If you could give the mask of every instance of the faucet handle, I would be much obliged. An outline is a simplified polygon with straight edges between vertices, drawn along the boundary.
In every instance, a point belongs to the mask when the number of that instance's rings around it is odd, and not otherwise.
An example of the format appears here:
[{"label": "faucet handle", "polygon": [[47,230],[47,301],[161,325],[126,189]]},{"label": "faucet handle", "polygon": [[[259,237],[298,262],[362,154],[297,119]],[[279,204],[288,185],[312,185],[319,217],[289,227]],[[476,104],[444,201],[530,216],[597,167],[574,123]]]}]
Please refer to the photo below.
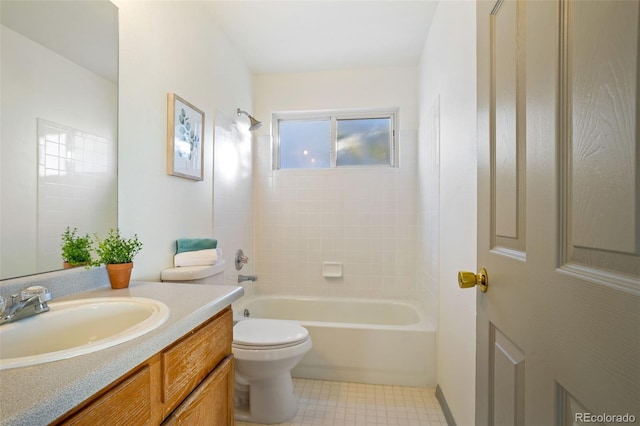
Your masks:
[{"label": "faucet handle", "polygon": [[21,291],[21,300],[26,300],[31,298],[38,295],[40,303],[43,303],[51,300],[52,299],[51,295],[46,287],[38,286],[32,286],[25,289]]}]

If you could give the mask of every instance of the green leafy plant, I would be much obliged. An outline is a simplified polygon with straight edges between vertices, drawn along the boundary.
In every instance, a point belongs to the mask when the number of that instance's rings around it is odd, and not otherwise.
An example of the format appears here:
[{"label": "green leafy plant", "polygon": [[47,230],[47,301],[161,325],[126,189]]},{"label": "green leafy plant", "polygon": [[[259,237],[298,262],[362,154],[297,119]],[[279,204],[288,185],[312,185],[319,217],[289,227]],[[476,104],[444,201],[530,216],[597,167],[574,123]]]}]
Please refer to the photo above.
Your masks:
[{"label": "green leafy plant", "polygon": [[132,262],[136,254],[139,253],[143,245],[136,234],[131,238],[126,238],[121,235],[119,229],[111,229],[108,235],[104,240],[100,240],[96,235],[96,242],[97,246],[96,251],[98,258],[96,265],[103,264],[120,264]]},{"label": "green leafy plant", "polygon": [[91,256],[92,244],[91,237],[87,234],[83,236],[77,234],[77,228],[73,228],[67,227],[61,237],[61,242],[62,256],[63,260],[73,266],[77,266],[92,263],[92,254]]}]

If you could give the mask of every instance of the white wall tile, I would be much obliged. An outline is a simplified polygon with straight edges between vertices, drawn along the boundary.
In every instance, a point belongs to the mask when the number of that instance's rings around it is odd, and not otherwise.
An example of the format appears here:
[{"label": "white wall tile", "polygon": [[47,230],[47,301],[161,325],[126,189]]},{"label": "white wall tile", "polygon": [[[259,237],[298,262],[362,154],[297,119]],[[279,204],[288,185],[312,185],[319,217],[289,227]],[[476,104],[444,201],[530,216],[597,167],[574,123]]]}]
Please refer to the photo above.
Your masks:
[{"label": "white wall tile", "polygon": [[[256,252],[259,257],[256,271],[259,276],[258,292],[328,295],[357,295],[369,297],[398,297],[398,285],[402,297],[415,299],[417,295],[414,279],[416,264],[416,177],[415,156],[417,139],[415,130],[403,129],[400,133],[405,158],[400,168],[309,170],[271,170],[270,162],[260,160],[256,165],[255,179],[256,201]],[[330,280],[321,276],[322,261],[340,261],[344,263],[343,278]],[[270,158],[270,144],[260,143],[256,146],[256,158]],[[268,104],[274,100],[260,98],[262,91],[259,83],[256,93],[256,104]],[[405,102],[413,106],[406,110],[401,108],[401,114],[415,115],[413,102]],[[262,117],[268,117],[272,111],[258,111]],[[390,79],[384,84],[397,84],[397,80]],[[327,84],[331,83],[331,76],[327,76]],[[281,257],[288,260],[284,262],[277,261]],[[390,100],[391,105],[397,105],[396,101]],[[258,137],[261,142],[267,135]],[[346,106],[337,103],[336,108]],[[412,119],[401,122],[416,122]]]}]

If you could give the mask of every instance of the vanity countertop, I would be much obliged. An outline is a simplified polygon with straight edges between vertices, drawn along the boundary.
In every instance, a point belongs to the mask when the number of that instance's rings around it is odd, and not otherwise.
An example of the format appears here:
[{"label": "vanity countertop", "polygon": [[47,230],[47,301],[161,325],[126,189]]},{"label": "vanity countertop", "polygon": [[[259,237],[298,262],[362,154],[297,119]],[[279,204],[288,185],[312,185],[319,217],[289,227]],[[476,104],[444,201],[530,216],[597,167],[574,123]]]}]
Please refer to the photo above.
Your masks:
[{"label": "vanity countertop", "polygon": [[158,328],[140,337],[97,352],[58,361],[20,368],[0,370],[0,425],[45,425],[55,420],[131,370],[225,308],[244,294],[242,287],[234,286],[145,282],[132,282],[129,288],[117,290],[101,288],[53,300],[58,301],[94,297],[125,297],[132,296],[156,299],[165,303],[171,310],[169,318]]}]

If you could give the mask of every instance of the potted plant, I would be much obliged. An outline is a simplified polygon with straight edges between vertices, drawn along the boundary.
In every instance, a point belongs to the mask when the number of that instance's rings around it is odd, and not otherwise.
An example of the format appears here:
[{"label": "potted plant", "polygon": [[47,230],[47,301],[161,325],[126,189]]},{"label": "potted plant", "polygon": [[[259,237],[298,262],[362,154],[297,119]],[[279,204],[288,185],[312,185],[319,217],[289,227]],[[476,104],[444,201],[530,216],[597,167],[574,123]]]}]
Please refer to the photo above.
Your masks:
[{"label": "potted plant", "polygon": [[98,257],[97,264],[105,264],[108,273],[112,288],[116,289],[128,287],[133,266],[133,259],[137,253],[139,253],[143,245],[136,234],[131,238],[126,238],[121,235],[119,229],[110,229],[108,236],[104,240],[100,240],[96,235],[96,242],[97,246],[96,251]]},{"label": "potted plant", "polygon": [[92,242],[90,236],[87,234],[83,236],[77,235],[77,228],[73,228],[67,227],[61,237],[61,246],[63,265],[65,269],[93,263],[91,254]]}]

